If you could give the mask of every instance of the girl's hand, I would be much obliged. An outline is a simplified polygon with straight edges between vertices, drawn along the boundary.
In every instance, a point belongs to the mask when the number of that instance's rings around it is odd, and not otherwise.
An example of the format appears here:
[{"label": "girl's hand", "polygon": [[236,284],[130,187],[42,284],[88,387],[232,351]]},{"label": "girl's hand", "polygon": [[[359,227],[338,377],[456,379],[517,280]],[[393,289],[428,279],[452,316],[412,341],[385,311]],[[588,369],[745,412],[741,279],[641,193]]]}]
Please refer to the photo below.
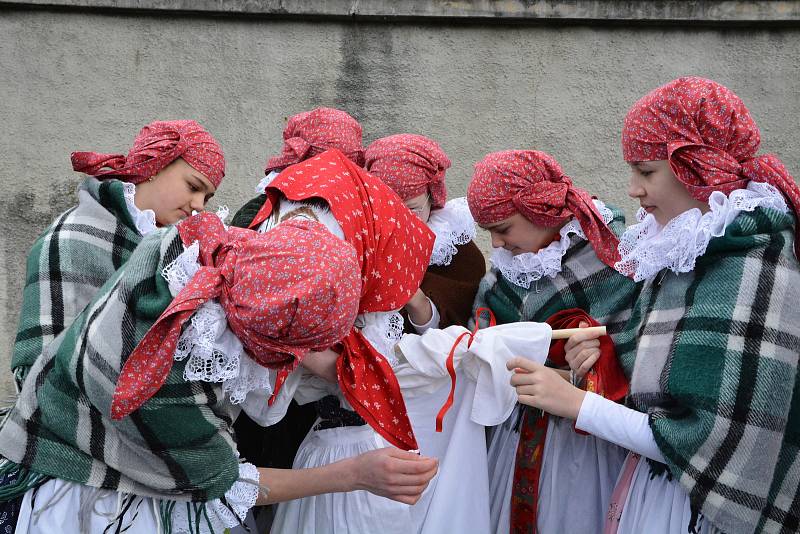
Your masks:
[{"label": "girl's hand", "polygon": [[[587,333],[579,332],[570,336],[565,345],[565,359],[577,377],[583,378],[600,357],[600,344],[599,340],[600,334],[588,332]],[[578,324],[580,328],[585,328],[589,326],[585,321]]]},{"label": "girl's hand", "polygon": [[355,480],[354,489],[363,490],[407,504],[411,505],[416,503],[432,478],[438,470],[438,459],[425,457],[393,447],[387,447],[380,449],[369,451],[352,458],[354,468]]},{"label": "girl's hand", "polygon": [[521,357],[517,357],[507,361],[507,368],[514,371],[510,384],[515,387],[519,402],[526,405],[541,409],[551,414],[576,420],[586,392],[573,386],[562,378],[556,371],[536,362]]},{"label": "girl's hand", "polygon": [[338,383],[337,369],[336,364],[339,354],[330,349],[327,349],[321,352],[309,352],[301,361],[300,365],[313,374],[322,378],[334,384]]}]

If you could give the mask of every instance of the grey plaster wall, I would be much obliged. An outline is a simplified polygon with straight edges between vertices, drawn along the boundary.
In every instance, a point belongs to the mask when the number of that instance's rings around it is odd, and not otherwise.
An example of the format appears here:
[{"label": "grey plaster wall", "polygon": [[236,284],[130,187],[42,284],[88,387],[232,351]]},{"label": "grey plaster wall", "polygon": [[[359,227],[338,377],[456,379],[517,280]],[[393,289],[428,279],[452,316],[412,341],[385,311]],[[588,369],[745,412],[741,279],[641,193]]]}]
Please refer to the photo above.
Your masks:
[{"label": "grey plaster wall", "polygon": [[[796,132],[800,107],[800,29],[791,26],[747,28],[603,25],[490,25],[441,23],[277,20],[204,15],[71,12],[6,8],[0,11],[0,186],[0,249],[3,255],[0,264],[0,369],[6,369],[15,330],[27,251],[38,233],[60,212],[75,202],[74,188],[81,178],[70,170],[69,153],[74,150],[126,151],[138,127],[153,119],[196,118],[222,141],[229,163],[226,181],[215,200],[235,208],[251,196],[265,159],[279,150],[286,116],[323,104],[346,109],[363,123],[366,141],[395,132],[420,132],[438,140],[454,162],[448,177],[451,196],[463,195],[474,163],[488,152],[508,148],[537,148],[553,153],[580,185],[633,213],[634,205],[625,195],[627,169],[621,159],[618,139],[623,113],[641,94],[679,75],[700,74],[727,84],[746,100],[762,129],[764,150],[777,152],[796,176],[800,171]],[[0,393],[11,392],[9,375],[0,372]]]}]

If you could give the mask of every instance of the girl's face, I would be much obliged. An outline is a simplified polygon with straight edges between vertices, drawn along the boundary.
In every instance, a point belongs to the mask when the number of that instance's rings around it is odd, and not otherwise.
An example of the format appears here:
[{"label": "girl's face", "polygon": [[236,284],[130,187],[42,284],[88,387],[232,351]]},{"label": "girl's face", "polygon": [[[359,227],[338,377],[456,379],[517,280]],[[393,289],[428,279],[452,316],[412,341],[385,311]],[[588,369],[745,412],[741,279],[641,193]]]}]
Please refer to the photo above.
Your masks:
[{"label": "girl's face", "polygon": [[532,252],[537,252],[551,243],[560,228],[550,228],[536,225],[531,222],[520,213],[516,213],[510,217],[482,227],[490,232],[492,245],[496,248],[503,248],[515,255]]},{"label": "girl's face", "polygon": [[210,198],[214,195],[215,187],[206,177],[187,163],[182,158],[178,158],[155,175],[150,180],[136,185],[135,204],[140,210],[151,209],[155,212],[156,222],[161,226],[169,225],[191,216],[192,211],[202,211]]},{"label": "girl's face", "polygon": [[427,192],[409,199],[403,202],[406,207],[426,224],[430,218],[431,206],[431,202],[429,194]]},{"label": "girl's face", "polygon": [[694,208],[698,208],[703,212],[707,212],[709,208],[708,204],[694,199],[675,175],[666,160],[659,160],[655,161],[628,162],[632,171],[628,191],[629,196],[639,201],[641,207],[653,215],[657,222],[662,226],[685,211]]}]

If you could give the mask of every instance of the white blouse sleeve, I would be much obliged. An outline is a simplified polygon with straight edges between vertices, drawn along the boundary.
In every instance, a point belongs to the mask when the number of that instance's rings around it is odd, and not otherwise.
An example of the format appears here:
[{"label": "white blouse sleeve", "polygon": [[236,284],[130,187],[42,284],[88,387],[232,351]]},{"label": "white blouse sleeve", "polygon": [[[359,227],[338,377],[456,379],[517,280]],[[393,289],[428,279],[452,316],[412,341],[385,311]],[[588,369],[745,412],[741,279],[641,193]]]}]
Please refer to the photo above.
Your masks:
[{"label": "white blouse sleeve", "polygon": [[431,329],[435,329],[439,327],[440,315],[437,308],[431,299],[427,298],[431,308],[432,315],[428,322],[422,325],[418,325],[411,319],[410,314],[408,317],[409,321],[414,328],[418,334],[422,334]]},{"label": "white blouse sleeve", "polygon": [[653,460],[664,463],[665,460],[655,441],[652,431],[649,426],[647,414],[631,409],[591,392],[587,392],[580,409],[576,423],[576,428]]}]

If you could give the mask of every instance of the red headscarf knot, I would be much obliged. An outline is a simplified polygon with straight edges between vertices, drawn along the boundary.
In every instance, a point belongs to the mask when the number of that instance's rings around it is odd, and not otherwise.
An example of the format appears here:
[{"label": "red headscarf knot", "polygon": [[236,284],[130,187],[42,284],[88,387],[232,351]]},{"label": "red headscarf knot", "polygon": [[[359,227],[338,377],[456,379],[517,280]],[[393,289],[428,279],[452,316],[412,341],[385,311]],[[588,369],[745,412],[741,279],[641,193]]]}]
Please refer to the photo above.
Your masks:
[{"label": "red headscarf knot", "polygon": [[[713,191],[720,191],[726,194],[745,187],[749,181],[766,182],[779,189],[791,204],[796,214],[800,211],[800,189],[781,161],[774,155],[755,156],[760,144],[760,132],[749,111],[739,97],[726,87],[714,81],[698,77],[683,77],[657,88],[634,104],[625,118],[622,135],[623,156],[628,162],[667,160],[676,176],[696,200],[706,202]],[[800,249],[800,232],[795,239],[796,254]]]},{"label": "red headscarf knot", "polygon": [[278,369],[293,369],[308,351],[322,350],[339,342],[349,331],[357,314],[361,285],[354,248],[334,236],[320,224],[312,221],[289,220],[264,234],[237,228],[226,229],[214,214],[201,213],[179,224],[178,229],[184,244],[198,243],[200,268],[147,333],[126,361],[120,374],[112,405],[112,416],[117,420],[137,409],[162,386],[169,373],[182,326],[202,304],[216,297],[225,312],[228,326],[241,342],[249,355],[262,366]]},{"label": "red headscarf knot", "polygon": [[212,182],[218,188],[225,173],[225,161],[223,152],[218,142],[194,120],[178,120],[176,121],[156,121],[149,124],[140,131],[128,155],[87,152],[72,152],[71,159],[74,170],[100,178],[115,178],[136,184],[151,178],[175,160],[181,158]]},{"label": "red headscarf knot", "polygon": [[600,260],[612,267],[618,258],[617,245],[619,240],[606,224],[588,193],[574,186],[571,179],[565,175],[557,161],[551,156],[543,152],[531,150],[512,150],[492,153],[475,165],[475,172],[467,190],[467,200],[474,219],[481,225],[493,224],[519,213],[536,225],[548,228],[554,228],[576,217]]},{"label": "red headscarf knot", "polygon": [[369,172],[383,181],[405,201],[426,193],[430,195],[433,209],[443,208],[447,195],[445,183],[445,172],[451,166],[451,162],[439,145],[434,141],[422,135],[408,134],[398,134],[376,140],[365,151],[365,167]]},{"label": "red headscarf knot", "polygon": [[269,159],[265,168],[266,174],[274,170],[281,170],[288,166],[315,156],[329,149],[337,149],[357,165],[362,166],[364,162],[364,150],[362,144],[362,129],[358,121],[344,111],[323,107],[292,116],[283,132],[284,146],[280,155]]}]

